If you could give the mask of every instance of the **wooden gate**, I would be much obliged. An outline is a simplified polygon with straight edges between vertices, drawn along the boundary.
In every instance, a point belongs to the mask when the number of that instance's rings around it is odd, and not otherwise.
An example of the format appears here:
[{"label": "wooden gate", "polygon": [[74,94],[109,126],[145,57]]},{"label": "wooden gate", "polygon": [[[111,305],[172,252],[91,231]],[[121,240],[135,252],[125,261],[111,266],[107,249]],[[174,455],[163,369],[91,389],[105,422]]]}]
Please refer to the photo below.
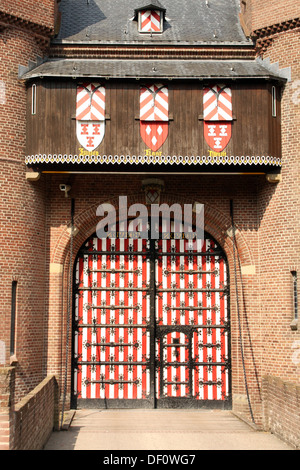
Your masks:
[{"label": "wooden gate", "polygon": [[216,242],[209,237],[197,241],[197,246],[187,252],[185,239],[145,240],[129,238],[99,239],[94,235],[84,245],[78,254],[74,277],[74,325],[72,390],[73,406],[100,408],[136,407],[159,408],[189,407],[227,408],[231,407],[229,334],[228,283],[227,265],[224,254]]}]

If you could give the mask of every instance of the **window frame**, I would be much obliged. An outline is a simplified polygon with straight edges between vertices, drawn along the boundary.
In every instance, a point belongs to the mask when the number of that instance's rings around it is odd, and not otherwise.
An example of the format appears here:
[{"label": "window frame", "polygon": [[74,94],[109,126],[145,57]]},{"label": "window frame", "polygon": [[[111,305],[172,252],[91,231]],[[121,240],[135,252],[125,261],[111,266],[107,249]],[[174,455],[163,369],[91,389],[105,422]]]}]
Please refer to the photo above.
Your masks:
[{"label": "window frame", "polygon": [[[155,34],[159,34],[163,33],[163,28],[164,18],[163,11],[159,10],[153,10],[155,9],[147,10],[143,10],[145,9],[138,11],[138,29],[139,33],[149,35]],[[142,28],[142,14],[146,12],[155,12],[159,13],[160,17],[160,31],[143,31]]]},{"label": "window frame", "polygon": [[11,357],[15,356],[16,352],[16,327],[17,317],[17,296],[18,282],[15,280],[13,280],[11,286],[11,323],[10,328],[11,326],[10,337],[10,357]]},{"label": "window frame", "polygon": [[36,115],[37,109],[37,88],[36,84],[32,84],[31,91],[31,113],[33,116]]},{"label": "window frame", "polygon": [[276,86],[272,86],[271,92],[272,106],[272,117],[276,118],[277,116],[277,90]]}]

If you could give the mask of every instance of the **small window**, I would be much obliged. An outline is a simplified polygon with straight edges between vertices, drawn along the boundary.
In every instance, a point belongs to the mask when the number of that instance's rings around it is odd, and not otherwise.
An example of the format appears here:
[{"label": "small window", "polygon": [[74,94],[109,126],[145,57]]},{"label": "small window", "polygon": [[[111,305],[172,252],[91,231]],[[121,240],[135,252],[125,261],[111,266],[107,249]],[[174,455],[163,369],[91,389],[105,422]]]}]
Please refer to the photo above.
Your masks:
[{"label": "small window", "polygon": [[272,117],[276,117],[277,115],[277,91],[275,86],[273,86],[272,89]]},{"label": "small window", "polygon": [[31,95],[32,99],[31,110],[32,115],[35,115],[36,113],[36,86],[34,83],[32,86],[32,97]]},{"label": "small window", "polygon": [[293,300],[294,320],[298,321],[298,286],[297,271],[291,271],[293,284]]},{"label": "small window", "polygon": [[17,281],[12,281],[11,294],[11,328],[10,349],[10,354],[11,356],[15,355],[15,340],[16,320],[16,307],[17,287]]},{"label": "small window", "polygon": [[157,10],[143,10],[139,12],[139,32],[144,33],[161,33],[163,30],[163,14],[161,11]]}]

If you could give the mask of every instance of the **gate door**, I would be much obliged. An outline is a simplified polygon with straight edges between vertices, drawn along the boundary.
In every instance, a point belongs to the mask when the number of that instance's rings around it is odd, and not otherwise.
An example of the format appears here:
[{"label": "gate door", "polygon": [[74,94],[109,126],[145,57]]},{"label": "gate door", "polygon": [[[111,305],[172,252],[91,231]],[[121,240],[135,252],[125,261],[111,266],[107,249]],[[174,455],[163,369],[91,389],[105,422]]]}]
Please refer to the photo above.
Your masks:
[{"label": "gate door", "polygon": [[72,406],[111,408],[124,407],[166,408],[181,407],[230,408],[230,396],[229,332],[227,270],[223,252],[212,239],[199,240],[193,250],[187,250],[186,241],[174,239],[165,240],[115,239],[99,239],[95,236],[90,238],[78,254],[75,270],[74,324]]},{"label": "gate door", "polygon": [[158,245],[156,265],[156,308],[157,364],[157,404],[161,407],[217,407],[226,408],[230,406],[229,332],[227,297],[227,272],[224,254],[213,240],[207,238],[203,240],[197,240],[190,250],[186,240],[159,240]]},{"label": "gate door", "polygon": [[74,399],[86,407],[102,407],[153,406],[150,397],[150,329],[149,278],[150,268],[147,256],[146,241],[129,239],[99,239],[93,236],[80,253],[76,264],[75,327],[74,356]]}]

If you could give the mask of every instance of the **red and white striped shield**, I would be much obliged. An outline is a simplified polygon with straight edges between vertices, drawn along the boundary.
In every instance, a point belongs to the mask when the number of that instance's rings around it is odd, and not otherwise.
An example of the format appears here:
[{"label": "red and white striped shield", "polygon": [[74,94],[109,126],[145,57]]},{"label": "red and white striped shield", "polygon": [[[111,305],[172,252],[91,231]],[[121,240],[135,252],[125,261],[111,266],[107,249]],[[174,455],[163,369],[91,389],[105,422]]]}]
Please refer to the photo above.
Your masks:
[{"label": "red and white striped shield", "polygon": [[77,88],[76,111],[76,117],[77,125],[76,130],[77,134],[77,138],[80,143],[86,150],[91,151],[95,150],[103,140],[105,131],[105,88],[97,83],[92,83],[86,84],[80,84]]},{"label": "red and white striped shield", "polygon": [[142,87],[140,91],[140,130],[141,136],[146,145],[153,151],[157,151],[161,147],[168,137],[169,106],[168,93],[168,88],[161,84],[155,84]]},{"label": "red and white striped shield", "polygon": [[216,85],[212,87],[208,87],[204,89],[203,102],[203,113],[205,121],[232,121],[232,96],[231,89],[224,85]]},{"label": "red and white striped shield", "polygon": [[204,122],[204,133],[205,139],[211,149],[212,149],[216,152],[222,152],[228,144],[231,138],[232,132],[232,123],[230,122],[223,123],[213,122]]},{"label": "red and white striped shield", "polygon": [[141,17],[140,32],[160,32],[161,30],[161,12],[157,10],[145,10],[141,12]]}]

